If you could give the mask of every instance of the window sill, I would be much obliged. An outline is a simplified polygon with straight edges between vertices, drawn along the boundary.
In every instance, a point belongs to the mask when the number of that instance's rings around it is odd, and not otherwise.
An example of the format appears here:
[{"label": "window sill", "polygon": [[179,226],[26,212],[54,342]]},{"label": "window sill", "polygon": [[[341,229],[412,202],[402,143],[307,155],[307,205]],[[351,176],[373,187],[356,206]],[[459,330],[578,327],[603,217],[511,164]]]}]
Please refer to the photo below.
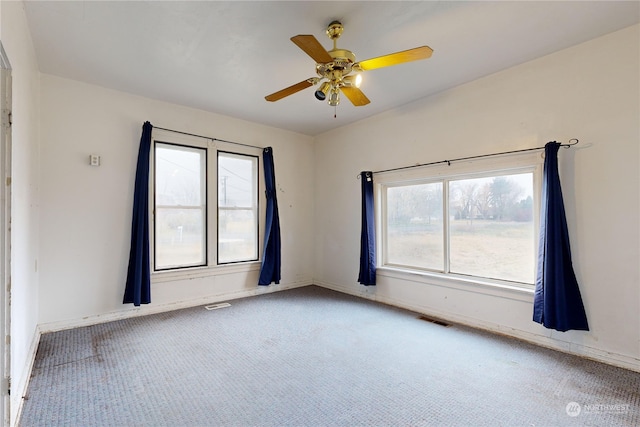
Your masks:
[{"label": "window sill", "polygon": [[507,282],[488,279],[477,278],[448,274],[405,269],[396,267],[385,266],[376,268],[376,272],[378,276],[411,281],[426,284],[445,287],[464,291],[496,296],[530,302],[534,294],[534,285],[518,285]]},{"label": "window sill", "polygon": [[239,273],[245,273],[259,270],[261,265],[261,261],[251,261],[249,262],[244,262],[231,264],[202,267],[186,268],[155,272],[151,272],[151,283],[158,283],[193,279]]}]

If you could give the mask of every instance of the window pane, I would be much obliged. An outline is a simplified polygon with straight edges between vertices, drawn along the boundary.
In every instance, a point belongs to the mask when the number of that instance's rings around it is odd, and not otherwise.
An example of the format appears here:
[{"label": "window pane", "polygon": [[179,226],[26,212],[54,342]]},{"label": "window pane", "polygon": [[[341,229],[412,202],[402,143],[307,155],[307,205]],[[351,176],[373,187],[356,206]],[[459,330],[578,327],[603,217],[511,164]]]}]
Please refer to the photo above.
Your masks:
[{"label": "window pane", "polygon": [[258,216],[257,179],[258,157],[220,152],[218,156],[218,264],[234,262],[258,260]]},{"label": "window pane", "polygon": [[220,209],[218,218],[219,224],[219,233],[218,240],[219,244],[218,263],[225,263],[258,259],[256,238],[257,223],[253,210],[226,210]]},{"label": "window pane", "polygon": [[450,272],[533,284],[534,271],[533,173],[519,174],[451,181],[449,185],[450,243]]},{"label": "window pane", "polygon": [[171,268],[206,265],[206,150],[169,144],[156,143],[155,148],[155,210],[155,229],[154,240],[155,270]]},{"label": "window pane", "polygon": [[255,204],[255,171],[257,163],[255,157],[242,156],[225,153],[219,153],[218,162],[218,202],[220,207],[245,207],[252,208]]},{"label": "window pane", "polygon": [[442,271],[444,263],[442,207],[442,183],[423,184],[387,188],[387,263]]},{"label": "window pane", "polygon": [[157,144],[155,154],[156,204],[162,205],[201,206],[205,198],[204,173],[204,150],[185,147]]},{"label": "window pane", "polygon": [[155,242],[155,263],[156,269],[162,269],[189,266],[203,265],[206,261],[205,254],[204,226],[205,217],[203,209],[156,208],[155,220],[156,227]]}]

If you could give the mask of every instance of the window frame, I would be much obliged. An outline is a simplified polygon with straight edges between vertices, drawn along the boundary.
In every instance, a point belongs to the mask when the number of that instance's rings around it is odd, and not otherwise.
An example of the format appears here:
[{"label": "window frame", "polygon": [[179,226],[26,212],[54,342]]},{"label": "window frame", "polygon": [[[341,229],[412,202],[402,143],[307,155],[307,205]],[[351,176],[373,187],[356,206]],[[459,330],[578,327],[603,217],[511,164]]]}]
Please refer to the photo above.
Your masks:
[{"label": "window frame", "polygon": [[[152,261],[152,271],[158,272],[201,267],[207,266],[209,262],[208,239],[208,232],[209,226],[208,217],[209,204],[208,195],[209,191],[208,162],[208,156],[207,149],[203,147],[196,147],[192,145],[178,144],[157,140],[152,142],[152,163],[150,163],[150,179],[152,183],[150,190],[150,195],[153,201],[150,208],[152,214],[153,220],[150,224],[150,247],[153,241],[153,250],[150,249],[150,257]],[[170,267],[157,267],[157,258],[155,242],[157,231],[157,225],[155,219],[156,215],[156,211],[159,207],[156,203],[156,195],[157,197],[156,187],[157,181],[155,172],[157,163],[156,152],[157,145],[177,147],[181,147],[192,151],[199,150],[204,152],[204,169],[203,173],[204,177],[204,197],[202,209],[204,214],[204,240],[203,244],[204,254],[204,262],[197,264],[185,265],[181,265]],[[159,206],[163,208],[168,208],[161,205]],[[182,207],[189,209],[192,207]]]},{"label": "window frame", "polygon": [[[167,282],[241,272],[248,272],[260,269],[264,236],[262,234],[266,213],[266,204],[263,199],[264,179],[261,172],[262,154],[262,148],[230,143],[197,136],[177,133],[153,128],[150,155],[149,192],[149,241],[151,277],[152,283]],[[206,207],[206,264],[199,266],[182,266],[174,268],[157,270],[155,263],[155,154],[156,143],[182,146],[190,148],[201,148],[206,150]],[[235,261],[231,263],[218,264],[218,172],[217,157],[219,151],[233,154],[250,156],[257,158],[256,170],[257,216],[256,232],[257,254],[257,260]]]},{"label": "window frame", "polygon": [[[450,243],[449,195],[449,182],[455,180],[497,176],[529,172],[533,174],[533,249],[534,263],[537,258],[538,246],[535,237],[539,235],[539,216],[544,152],[529,152],[497,156],[481,159],[421,167],[377,173],[374,178],[375,206],[377,241],[377,269],[381,276],[387,276],[397,278],[409,278],[420,281],[430,281],[444,286],[463,287],[480,285],[484,287],[510,289],[532,293],[535,287],[533,284],[503,280],[450,272]],[[388,263],[387,209],[386,188],[407,185],[437,183],[443,183],[443,250],[444,259],[443,270],[436,270],[396,264]]]}]

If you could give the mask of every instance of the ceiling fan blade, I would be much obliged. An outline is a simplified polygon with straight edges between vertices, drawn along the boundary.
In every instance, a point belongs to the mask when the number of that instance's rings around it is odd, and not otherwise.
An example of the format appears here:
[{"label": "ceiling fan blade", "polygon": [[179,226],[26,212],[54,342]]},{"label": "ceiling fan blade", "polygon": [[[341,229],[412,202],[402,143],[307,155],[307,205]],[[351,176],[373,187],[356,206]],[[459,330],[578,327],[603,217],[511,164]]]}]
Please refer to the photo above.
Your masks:
[{"label": "ceiling fan blade", "polygon": [[343,93],[351,102],[355,106],[362,106],[366,105],[370,103],[370,101],[359,88],[353,87],[342,87],[340,88]]},{"label": "ceiling fan blade", "polygon": [[292,43],[293,42],[318,63],[325,63],[333,61],[333,59],[326,50],[320,43],[313,35],[298,35],[291,38]]},{"label": "ceiling fan blade", "polygon": [[378,57],[358,62],[361,70],[371,70],[373,69],[391,66],[407,62],[429,58],[432,54],[433,50],[427,46],[419,47]]},{"label": "ceiling fan blade", "polygon": [[298,83],[276,92],[266,96],[265,97],[266,100],[272,102],[276,101],[305,89],[313,85],[312,79],[308,79]]}]

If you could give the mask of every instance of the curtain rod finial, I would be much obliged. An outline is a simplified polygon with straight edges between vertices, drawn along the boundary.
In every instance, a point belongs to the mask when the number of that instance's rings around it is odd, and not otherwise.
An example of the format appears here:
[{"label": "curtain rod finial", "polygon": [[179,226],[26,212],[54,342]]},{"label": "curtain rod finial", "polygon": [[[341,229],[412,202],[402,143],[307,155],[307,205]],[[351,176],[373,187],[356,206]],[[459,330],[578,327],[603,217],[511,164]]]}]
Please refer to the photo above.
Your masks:
[{"label": "curtain rod finial", "polygon": [[579,143],[579,140],[576,138],[571,138],[568,143],[564,144],[559,144],[566,149],[570,148],[570,147],[575,145]]}]

